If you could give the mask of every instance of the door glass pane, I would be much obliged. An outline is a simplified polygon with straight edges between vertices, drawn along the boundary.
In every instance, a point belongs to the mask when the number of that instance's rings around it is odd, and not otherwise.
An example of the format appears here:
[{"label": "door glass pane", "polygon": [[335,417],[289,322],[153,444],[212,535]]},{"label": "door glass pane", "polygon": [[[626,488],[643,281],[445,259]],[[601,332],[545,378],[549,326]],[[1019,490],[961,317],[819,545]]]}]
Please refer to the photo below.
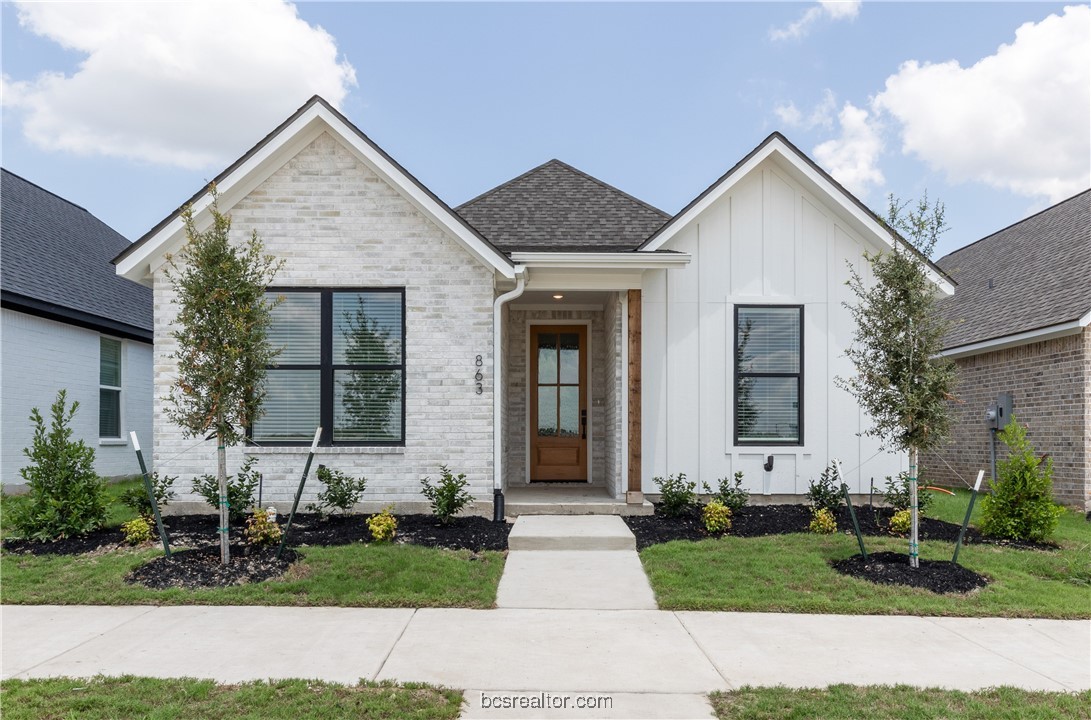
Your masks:
[{"label": "door glass pane", "polygon": [[[289,292],[281,294],[282,300],[271,312],[272,321],[268,334],[268,339],[271,347],[282,349],[273,362],[279,365],[296,365],[318,364],[320,360],[321,298],[318,293]],[[268,293],[269,299],[275,299],[277,293]]]},{"label": "door glass pane", "polygon": [[795,377],[740,377],[737,387],[737,418],[739,441],[756,441],[795,442],[799,440],[799,380]]},{"label": "door glass pane", "polygon": [[557,436],[557,386],[538,387],[538,411],[537,428],[538,436],[545,437]]},{"label": "door glass pane", "polygon": [[382,292],[335,292],[333,296],[333,363],[338,364],[363,365],[369,364],[390,365],[400,365],[402,354],[402,297],[400,293]]},{"label": "door glass pane", "polygon": [[579,386],[562,386],[558,388],[560,396],[559,420],[560,425],[558,434],[563,437],[575,437],[579,435]]},{"label": "door glass pane", "polygon": [[402,370],[336,370],[335,374],[334,441],[352,440],[380,442],[394,442],[402,439]]},{"label": "door glass pane", "polygon": [[579,384],[579,333],[563,333],[559,335],[560,376],[560,383],[567,384]]},{"label": "door glass pane", "polygon": [[258,442],[281,441],[311,441],[320,422],[320,370],[277,370],[269,370],[265,383],[266,396],[263,405],[264,415],[254,422],[253,439]]},{"label": "door glass pane", "polygon": [[538,384],[557,383],[557,355],[556,348],[558,336],[554,333],[540,333],[538,337]]}]

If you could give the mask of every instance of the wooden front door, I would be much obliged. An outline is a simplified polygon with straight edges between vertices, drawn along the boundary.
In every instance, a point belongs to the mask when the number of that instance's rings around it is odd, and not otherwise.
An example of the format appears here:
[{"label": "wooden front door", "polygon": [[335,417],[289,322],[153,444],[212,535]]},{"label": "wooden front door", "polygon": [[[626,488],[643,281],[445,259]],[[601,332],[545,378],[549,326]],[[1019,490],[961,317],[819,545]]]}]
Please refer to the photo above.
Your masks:
[{"label": "wooden front door", "polygon": [[553,326],[531,326],[530,399],[530,481],[587,481],[588,420],[587,409],[587,326]]}]

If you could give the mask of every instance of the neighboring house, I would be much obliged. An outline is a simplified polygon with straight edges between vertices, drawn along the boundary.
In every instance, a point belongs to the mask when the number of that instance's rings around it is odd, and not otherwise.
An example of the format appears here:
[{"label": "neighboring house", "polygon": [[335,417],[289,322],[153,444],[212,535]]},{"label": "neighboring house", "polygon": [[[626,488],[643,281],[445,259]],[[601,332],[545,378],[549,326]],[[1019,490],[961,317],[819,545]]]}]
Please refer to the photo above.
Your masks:
[{"label": "neighboring house", "polygon": [[0,189],[0,346],[0,412],[2,433],[0,479],[7,490],[25,483],[19,471],[29,463],[22,450],[31,446],[34,428],[28,416],[37,407],[48,425],[50,407],[61,389],[67,390],[68,400],[81,403],[73,422],[74,438],[83,440],[96,451],[95,471],[106,477],[140,472],[127,435],[133,429],[150,444],[152,436],[152,311],[150,291],[116,276],[110,260],[130,245],[128,240],[83,209],[4,169]]},{"label": "neighboring house", "polygon": [[[557,160],[548,162],[452,210],[321,98],[314,98],[216,179],[221,210],[231,213],[236,238],[257,230],[268,251],[286,261],[270,291],[285,298],[274,314],[273,341],[285,350],[269,373],[266,414],[252,427],[252,444],[233,451],[229,463],[236,468],[244,454],[260,457],[265,499],[290,502],[316,426],[323,426],[317,462],[369,477],[367,498],[375,504],[419,502],[419,480],[445,464],[468,475],[474,495],[487,502],[495,488],[524,492],[559,480],[587,485],[623,504],[657,491],[653,478],[679,473],[707,483],[741,470],[750,491],[768,498],[803,493],[832,456],[842,459],[853,492],[867,492],[869,481],[904,469],[904,457],[879,452],[877,442],[859,435],[869,424],[852,398],[834,386],[833,377],[854,371],[843,352],[852,337],[848,263],[866,273],[862,252],[889,249],[892,239],[876,217],[778,133],[772,135],[674,218]],[[166,472],[190,478],[215,467],[212,443],[196,446],[166,419],[163,400],[174,377],[169,331],[176,311],[163,263],[186,242],[177,211],[114,260],[120,275],[153,287],[155,300],[155,457],[171,459]],[[199,224],[207,223],[210,195],[203,189],[189,200]],[[953,292],[952,283],[933,266],[929,271],[943,293]]]},{"label": "neighboring house", "polygon": [[[952,484],[973,480],[978,469],[989,469],[989,433],[984,423],[985,408],[1003,392],[1013,393],[1015,417],[1028,426],[1028,438],[1041,453],[1049,453],[1054,463],[1054,494],[1059,501],[1091,510],[1091,268],[1091,193],[1091,189],[952,253],[937,262],[958,283],[958,293],[941,301],[941,313],[952,324],[945,338],[945,355],[954,359],[959,368],[958,401],[952,404],[955,418],[950,446],[922,458],[928,480]],[[998,454],[1001,459],[1005,450],[1000,444]]]}]

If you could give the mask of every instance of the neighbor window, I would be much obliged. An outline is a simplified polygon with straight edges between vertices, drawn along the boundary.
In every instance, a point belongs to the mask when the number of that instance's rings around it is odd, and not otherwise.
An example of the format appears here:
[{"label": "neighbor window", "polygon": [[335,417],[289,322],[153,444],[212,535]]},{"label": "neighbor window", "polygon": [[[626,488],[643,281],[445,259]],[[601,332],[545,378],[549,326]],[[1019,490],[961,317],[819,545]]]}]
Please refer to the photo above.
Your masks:
[{"label": "neighbor window", "polygon": [[122,343],[118,340],[102,337],[100,341],[100,390],[99,413],[99,437],[103,439],[117,439],[121,437],[121,353]]},{"label": "neighbor window", "polygon": [[803,308],[799,306],[735,306],[735,445],[802,445],[802,330]]},{"label": "neighbor window", "polygon": [[264,413],[251,427],[251,439],[258,444],[310,444],[317,426],[322,425],[321,445],[396,445],[404,443],[405,367],[404,342],[404,290],[398,289],[297,289],[270,290],[267,297],[282,299],[272,312],[271,345],[282,350],[266,373]]}]

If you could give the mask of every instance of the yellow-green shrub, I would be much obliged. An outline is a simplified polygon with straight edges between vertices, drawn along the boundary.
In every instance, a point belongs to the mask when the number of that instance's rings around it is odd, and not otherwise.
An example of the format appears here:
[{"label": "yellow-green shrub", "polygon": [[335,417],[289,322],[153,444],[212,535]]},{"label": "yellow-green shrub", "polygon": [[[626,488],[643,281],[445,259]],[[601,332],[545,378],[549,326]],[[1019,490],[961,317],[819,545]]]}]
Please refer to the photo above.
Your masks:
[{"label": "yellow-green shrub", "polygon": [[138,517],[127,522],[122,525],[122,530],[126,542],[131,545],[136,545],[152,540],[152,532],[150,523],[143,517]]},{"label": "yellow-green shrub", "polygon": [[702,520],[707,531],[711,534],[716,534],[723,533],[730,529],[732,513],[730,509],[722,503],[718,501],[711,501],[702,508]]},{"label": "yellow-green shrub", "polygon": [[249,544],[257,546],[266,546],[274,544],[281,540],[283,532],[279,525],[269,517],[266,511],[256,507],[247,521],[244,536]]},{"label": "yellow-green shrub", "polygon": [[889,529],[896,534],[904,534],[910,531],[911,525],[911,512],[908,508],[894,513],[889,522]]},{"label": "yellow-green shrub", "polygon": [[392,507],[387,507],[380,513],[372,516],[368,521],[368,526],[373,538],[377,542],[387,542],[392,541],[396,533],[397,525],[397,520],[391,513]]},{"label": "yellow-green shrub", "polygon": [[809,525],[810,532],[820,534],[830,534],[836,532],[836,521],[832,512],[825,508],[819,508],[813,511],[813,518]]}]

